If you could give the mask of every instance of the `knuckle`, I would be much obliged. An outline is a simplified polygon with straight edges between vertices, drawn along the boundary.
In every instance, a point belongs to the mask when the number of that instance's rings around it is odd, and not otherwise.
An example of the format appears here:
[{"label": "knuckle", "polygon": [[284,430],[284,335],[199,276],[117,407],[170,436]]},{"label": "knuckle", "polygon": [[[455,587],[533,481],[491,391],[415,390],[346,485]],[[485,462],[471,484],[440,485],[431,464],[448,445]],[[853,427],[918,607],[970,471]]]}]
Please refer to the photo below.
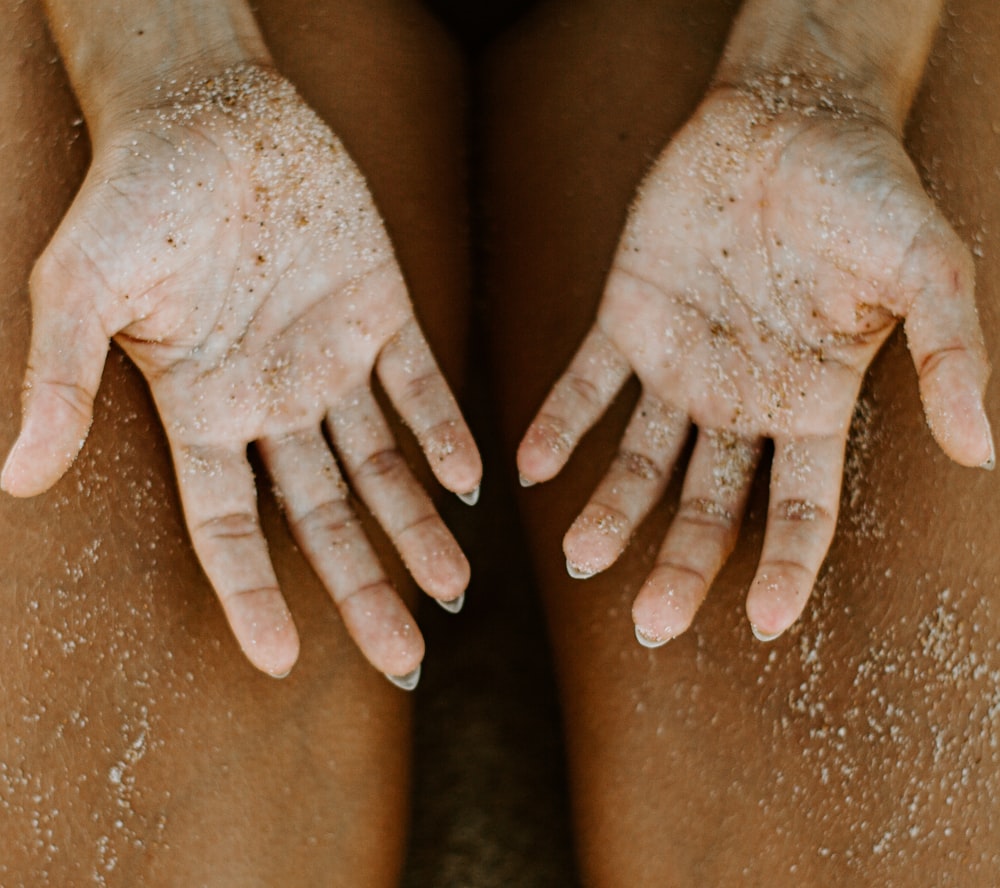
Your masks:
[{"label": "knuckle", "polygon": [[918,366],[918,376],[923,377],[934,374],[937,370],[946,360],[963,355],[966,351],[963,345],[957,343],[952,345],[946,346],[929,353],[923,357]]},{"label": "knuckle", "polygon": [[407,521],[401,528],[398,535],[400,539],[426,529],[433,532],[444,528],[439,528],[439,520],[437,515],[433,511],[429,511]]},{"label": "knuckle", "polygon": [[644,481],[656,481],[663,477],[663,470],[649,457],[637,451],[623,449],[617,454],[616,461],[619,467],[627,474]]},{"label": "knuckle", "polygon": [[336,538],[351,535],[357,527],[358,520],[353,510],[344,498],[325,500],[313,506],[294,520],[299,531],[303,536],[312,537],[319,535]]},{"label": "knuckle", "polygon": [[682,521],[688,524],[705,528],[714,528],[729,532],[734,528],[736,520],[735,514],[718,500],[706,497],[697,497],[683,500],[678,511],[676,520]]},{"label": "knuckle", "polygon": [[578,373],[571,373],[567,375],[565,382],[567,392],[576,399],[581,401],[588,406],[598,405],[600,393],[595,383],[586,377]]},{"label": "knuckle", "polygon": [[408,403],[419,402],[437,394],[443,382],[440,377],[435,371],[428,371],[414,376],[406,382],[402,398]]},{"label": "knuckle", "polygon": [[811,500],[803,499],[788,498],[777,502],[774,506],[775,517],[779,520],[792,523],[832,523],[834,517],[827,508]]},{"label": "knuckle", "polygon": [[694,580],[703,588],[707,588],[710,584],[710,577],[706,576],[705,572],[692,565],[671,559],[657,563],[656,568],[657,572],[673,572],[681,574]]},{"label": "knuckle", "polygon": [[192,528],[192,535],[202,540],[224,540],[235,541],[249,539],[257,536],[260,532],[259,518],[254,512],[246,511],[210,517]]},{"label": "knuckle", "polygon": [[389,582],[383,575],[379,578],[367,583],[362,584],[348,590],[343,596],[338,599],[338,605],[342,608],[349,602],[356,605],[365,597],[380,597],[386,594],[395,595],[395,591]]},{"label": "knuckle", "polygon": [[94,394],[78,383],[49,378],[37,373],[33,368],[29,368],[27,376],[28,388],[36,390],[43,389],[48,393],[62,402],[81,419],[90,422]]},{"label": "knuckle", "polygon": [[399,451],[395,448],[387,448],[370,453],[363,461],[357,470],[357,477],[363,479],[383,478],[405,470],[405,464]]}]

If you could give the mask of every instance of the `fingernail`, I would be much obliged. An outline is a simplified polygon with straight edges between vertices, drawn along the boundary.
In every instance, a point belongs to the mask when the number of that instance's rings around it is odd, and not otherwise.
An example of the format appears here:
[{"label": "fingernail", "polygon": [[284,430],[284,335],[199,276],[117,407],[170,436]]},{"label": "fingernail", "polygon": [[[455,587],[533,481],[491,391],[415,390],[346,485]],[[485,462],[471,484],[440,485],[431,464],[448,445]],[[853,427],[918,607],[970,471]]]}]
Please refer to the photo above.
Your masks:
[{"label": "fingernail", "polygon": [[[995,446],[990,425],[988,419],[986,419],[986,424],[990,447],[990,455],[987,460],[982,463],[981,468],[991,471],[995,469],[996,461],[995,450]],[[985,409],[984,411],[984,419],[985,417]]]},{"label": "fingernail", "polygon": [[994,470],[996,462],[995,451],[995,445],[990,422],[986,414],[985,405],[981,405],[982,419],[985,429],[986,436],[989,442],[990,454],[988,458],[982,463],[980,467],[986,470],[990,471]]},{"label": "fingernail", "polygon": [[597,572],[593,571],[588,571],[575,567],[567,558],[566,565],[567,572],[572,579],[587,579],[593,576]]},{"label": "fingernail", "polygon": [[402,676],[395,676],[384,673],[386,678],[394,685],[405,691],[411,691],[415,689],[419,682],[421,675],[422,664],[411,672]]},{"label": "fingernail", "polygon": [[18,448],[18,441],[15,442],[4,463],[2,471],[0,471],[0,489],[9,493],[9,471],[16,452]]},{"label": "fingernail", "polygon": [[282,673],[268,673],[273,678],[279,680],[287,678],[291,673],[292,669],[290,668]]},{"label": "fingernail", "polygon": [[767,634],[760,631],[756,625],[751,624],[751,629],[753,634],[759,641],[767,643],[773,641],[783,634],[784,630],[771,634]]},{"label": "fingernail", "polygon": [[464,593],[454,599],[446,601],[435,599],[438,605],[450,613],[455,614],[459,613],[463,609],[465,598],[465,594]]},{"label": "fingernail", "polygon": [[458,498],[464,503],[469,506],[475,506],[479,500],[481,486],[477,486],[475,489],[468,493],[464,494],[457,494]]},{"label": "fingernail", "polygon": [[647,635],[637,626],[635,628],[635,636],[639,644],[648,649],[655,649],[664,646],[667,642],[671,640],[670,637],[660,639]]},{"label": "fingernail", "polygon": [[519,474],[519,483],[522,488],[528,488],[534,486],[537,482],[531,480],[527,478],[522,474]]}]

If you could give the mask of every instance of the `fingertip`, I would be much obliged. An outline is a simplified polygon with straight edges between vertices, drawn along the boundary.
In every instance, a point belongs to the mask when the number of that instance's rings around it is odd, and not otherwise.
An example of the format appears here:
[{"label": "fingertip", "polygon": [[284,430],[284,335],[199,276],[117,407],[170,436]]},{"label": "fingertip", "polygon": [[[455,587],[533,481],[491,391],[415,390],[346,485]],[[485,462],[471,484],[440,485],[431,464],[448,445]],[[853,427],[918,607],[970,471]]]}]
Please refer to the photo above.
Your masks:
[{"label": "fingertip", "polygon": [[686,632],[690,627],[703,596],[700,586],[694,579],[681,576],[665,576],[661,573],[660,577],[654,577],[647,580],[634,601],[632,609],[632,618],[635,626],[637,640],[646,647],[658,647]]},{"label": "fingertip", "polygon": [[20,441],[18,440],[11,449],[4,463],[3,469],[0,472],[0,489],[13,496],[18,496],[18,484],[17,457]]},{"label": "fingertip", "polygon": [[288,627],[274,627],[260,631],[258,635],[250,641],[250,648],[244,647],[245,653],[256,668],[275,679],[283,679],[289,676],[298,660],[300,651],[300,644],[297,631],[289,619]]},{"label": "fingertip", "polygon": [[527,487],[550,480],[557,475],[569,457],[571,445],[567,438],[548,426],[534,423],[527,431],[519,446],[516,460],[521,486]]},{"label": "fingertip", "polygon": [[574,522],[564,537],[563,548],[569,572],[575,579],[592,576],[611,567],[624,550],[629,538],[628,529],[621,526],[621,521],[615,520],[615,516],[593,510],[586,510]]},{"label": "fingertip", "polygon": [[374,667],[387,676],[407,676],[419,667],[425,655],[424,639],[411,614],[388,582],[380,582],[357,592],[338,603],[345,626],[364,656]]},{"label": "fingertip", "polygon": [[992,429],[982,398],[976,393],[967,391],[963,393],[953,393],[950,399],[941,395],[933,399],[925,398],[925,415],[933,436],[946,455],[962,466],[990,469],[995,466],[995,444]]},{"label": "fingertip", "polygon": [[483,472],[482,460],[473,441],[469,439],[463,442],[453,442],[443,447],[427,447],[425,453],[432,471],[439,482],[467,505],[472,506],[478,502]]},{"label": "fingertip", "polygon": [[300,651],[300,641],[296,627],[280,593],[274,589],[263,589],[236,596],[227,609],[233,631],[245,655],[256,668],[274,678],[283,678],[289,674],[297,661]]},{"label": "fingertip", "polygon": [[471,578],[471,567],[467,558],[451,534],[439,520],[433,523],[427,522],[421,527],[422,537],[419,541],[419,548],[415,551],[407,550],[404,561],[412,577],[419,587],[436,601],[452,601],[465,593]]},{"label": "fingertip", "polygon": [[45,454],[41,452],[39,444],[27,440],[23,431],[9,453],[0,475],[0,489],[12,496],[19,498],[26,498],[38,495],[48,490],[62,477],[76,458],[79,448],[69,451]]},{"label": "fingertip", "polygon": [[801,613],[810,590],[803,591],[788,577],[780,573],[762,572],[752,582],[748,596],[746,610],[753,634],[758,639],[765,642],[774,640],[788,630],[798,618]]}]

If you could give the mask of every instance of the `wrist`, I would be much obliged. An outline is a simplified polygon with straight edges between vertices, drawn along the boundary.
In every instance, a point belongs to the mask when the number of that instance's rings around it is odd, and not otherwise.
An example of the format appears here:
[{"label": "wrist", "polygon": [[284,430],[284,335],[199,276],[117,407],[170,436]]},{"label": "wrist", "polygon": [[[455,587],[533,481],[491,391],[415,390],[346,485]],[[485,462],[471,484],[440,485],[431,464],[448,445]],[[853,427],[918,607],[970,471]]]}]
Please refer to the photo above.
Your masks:
[{"label": "wrist", "polygon": [[938,22],[942,0],[747,0],[735,24],[716,76],[716,83],[764,95],[771,95],[794,106],[823,108],[874,119],[900,134],[913,100]]},{"label": "wrist", "polygon": [[250,11],[241,0],[223,0],[213,3],[184,0],[165,5],[153,0],[132,0],[128,4],[103,0],[81,5],[75,0],[49,0],[46,4],[51,26],[93,140],[99,141],[103,133],[133,111],[154,107],[186,85],[203,80],[240,64],[272,65],[270,56]]}]

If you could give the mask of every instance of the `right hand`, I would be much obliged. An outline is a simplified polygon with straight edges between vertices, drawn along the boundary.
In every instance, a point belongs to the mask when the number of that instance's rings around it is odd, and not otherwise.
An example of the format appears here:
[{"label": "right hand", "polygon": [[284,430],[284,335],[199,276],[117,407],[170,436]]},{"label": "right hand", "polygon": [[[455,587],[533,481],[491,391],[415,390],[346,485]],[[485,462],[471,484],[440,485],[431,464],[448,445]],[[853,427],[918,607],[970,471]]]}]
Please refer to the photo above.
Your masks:
[{"label": "right hand", "polygon": [[[371,664],[391,677],[414,676],[424,653],[422,636],[387,578],[351,507],[342,471],[393,542],[417,584],[438,601],[457,608],[469,579],[469,565],[426,494],[406,467],[370,387],[373,369],[443,485],[468,500],[478,490],[482,465],[473,439],[419,329],[390,244],[363,178],[337,139],[282,78],[264,68],[242,66],[168,96],[162,105],[128,114],[95,141],[95,159],[80,192],[34,271],[31,283],[33,327],[20,433],[2,474],[3,489],[17,496],[33,496],[54,484],[72,463],[87,434],[110,337],[114,337],[147,378],[171,446],[186,520],[197,554],[221,601],[234,634],[253,665],[273,675],[287,674],[298,656],[298,636],[278,586],[260,527],[247,446],[255,442],[280,496],[297,541],[336,602],[349,632]],[[338,460],[326,445],[324,423]]]}]

